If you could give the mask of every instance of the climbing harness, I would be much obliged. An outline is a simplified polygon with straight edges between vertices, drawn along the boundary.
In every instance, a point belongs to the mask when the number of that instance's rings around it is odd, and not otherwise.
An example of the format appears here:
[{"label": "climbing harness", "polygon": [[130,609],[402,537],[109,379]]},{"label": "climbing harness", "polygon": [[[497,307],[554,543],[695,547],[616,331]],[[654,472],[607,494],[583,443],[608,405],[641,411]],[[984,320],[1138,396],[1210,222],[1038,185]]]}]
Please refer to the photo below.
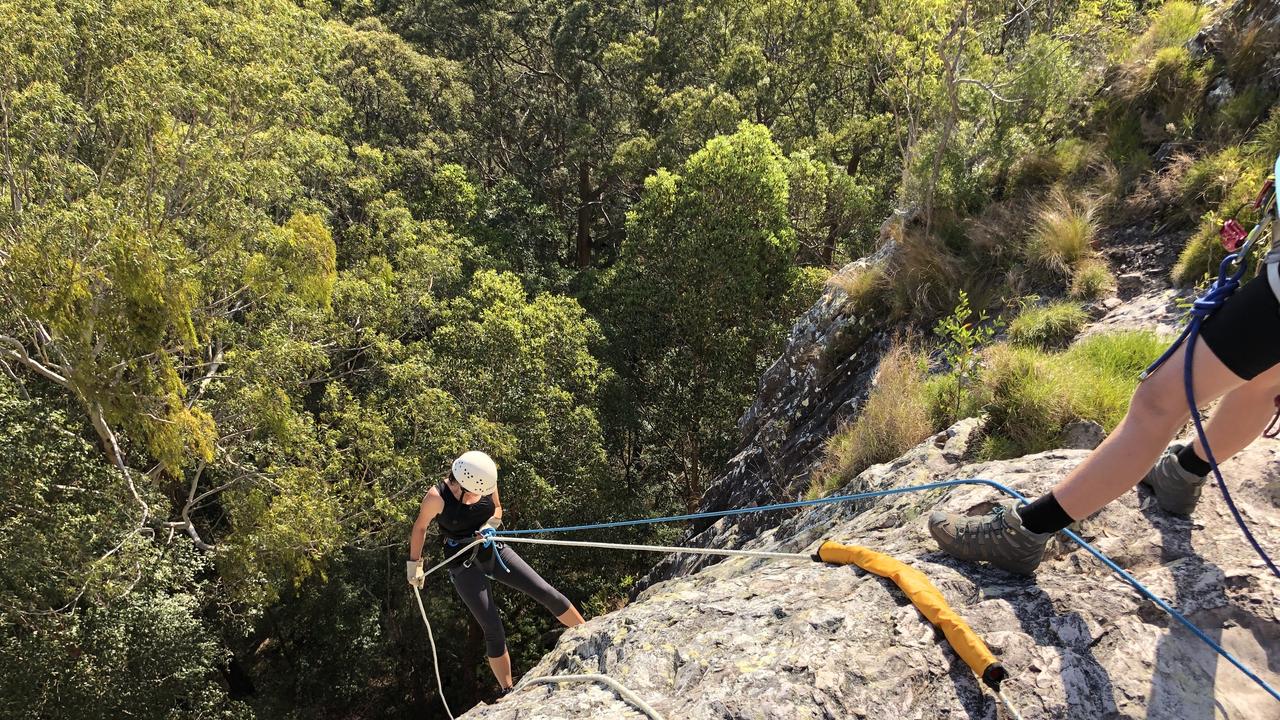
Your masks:
[{"label": "climbing harness", "polygon": [[[635,545],[618,543],[564,541],[521,537],[525,535],[610,528],[716,517],[722,517],[863,500],[963,486],[982,485],[995,489],[1025,504],[1029,500],[1017,491],[999,482],[982,478],[951,480],[808,500],[676,516],[561,527],[498,531],[494,535],[510,542],[598,548],[795,560],[813,560],[813,556],[793,553],[689,547]],[[1140,595],[1153,603],[1240,671],[1279,703],[1279,692],[1187,618],[1100,551],[1071,530],[1063,530],[1064,534],[1123,580]],[[416,586],[420,613],[427,627],[437,679],[443,702],[443,688],[431,630]],[[998,682],[993,686],[997,699],[1014,720],[1022,719]],[[975,673],[984,678],[992,664],[983,662],[981,652],[974,652],[975,663],[961,654]],[[486,538],[478,538],[449,558],[427,571],[427,576],[447,564],[460,554],[483,542]],[[819,548],[819,559],[825,547],[828,554],[847,551],[843,546],[828,542]],[[536,682],[556,682],[557,678],[538,678]],[[922,614],[937,624],[930,615],[921,610]],[[961,655],[960,649],[953,642],[952,646]]]},{"label": "climbing harness", "polygon": [[[482,536],[478,546],[475,541],[466,546],[471,549],[471,556],[462,563],[462,567],[469,567],[477,562],[479,549],[492,549],[496,562],[506,574],[511,572],[501,556],[502,543],[494,541],[495,528],[487,527],[478,532]],[[446,547],[452,548],[461,546],[464,542],[450,538],[445,538]]]},{"label": "climbing harness", "polygon": [[[1141,374],[1140,379],[1144,380],[1169,359],[1185,343],[1185,358],[1183,374],[1185,396],[1199,441],[1225,501],[1236,522],[1255,551],[1274,575],[1280,579],[1280,570],[1257,540],[1234,502],[1209,443],[1195,397],[1193,369],[1194,352],[1203,321],[1224,304],[1237,288],[1247,268],[1249,252],[1274,220],[1273,214],[1280,211],[1276,201],[1275,180],[1280,177],[1280,157],[1277,157],[1274,177],[1267,181],[1253,205],[1262,212],[1259,221],[1241,242],[1242,228],[1234,219],[1225,224],[1222,231],[1223,243],[1232,252],[1220,263],[1218,277],[1203,296],[1195,300],[1190,311],[1190,319],[1185,329],[1167,350]],[[1280,243],[1273,242],[1273,247],[1264,259],[1269,285],[1280,301]]]}]

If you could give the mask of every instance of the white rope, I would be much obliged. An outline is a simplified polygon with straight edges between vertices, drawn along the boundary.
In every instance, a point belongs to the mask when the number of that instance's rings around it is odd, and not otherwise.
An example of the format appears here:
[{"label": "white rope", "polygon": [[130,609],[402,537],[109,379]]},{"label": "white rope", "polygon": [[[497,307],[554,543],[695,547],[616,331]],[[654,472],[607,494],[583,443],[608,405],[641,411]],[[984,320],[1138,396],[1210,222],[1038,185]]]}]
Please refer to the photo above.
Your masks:
[{"label": "white rope", "polygon": [[426,614],[419,589],[414,585],[413,590],[415,595],[422,619],[427,629],[429,641],[431,648],[433,664],[435,671],[441,701],[450,720],[455,720],[450,708],[445,697],[442,685],[442,681],[432,629]]},{"label": "white rope", "polygon": [[[422,619],[426,627],[431,648],[432,658],[441,701],[450,720],[455,720],[444,694],[436,647],[432,630],[423,604],[419,587],[415,586],[412,587]],[[469,544],[464,546],[455,553],[423,573],[425,578],[445,566],[457,557],[484,541],[483,537],[479,538]]]},{"label": "white rope", "polygon": [[996,689],[996,695],[1013,720],[1023,720],[1022,718],[1002,689]]},{"label": "white rope", "polygon": [[781,553],[760,551],[734,550],[710,548],[641,545],[598,542],[554,540],[545,539],[505,536],[498,536],[499,542],[504,542],[613,549],[671,553],[681,553],[724,556],[741,556],[776,559],[812,561],[813,559],[810,555],[798,553]]},{"label": "white rope", "polygon": [[598,682],[606,685],[615,691],[623,699],[633,705],[653,720],[664,720],[663,716],[619,682],[605,675],[599,674],[578,674],[572,675],[551,676],[525,679],[521,684],[543,683],[547,684],[567,682]]}]

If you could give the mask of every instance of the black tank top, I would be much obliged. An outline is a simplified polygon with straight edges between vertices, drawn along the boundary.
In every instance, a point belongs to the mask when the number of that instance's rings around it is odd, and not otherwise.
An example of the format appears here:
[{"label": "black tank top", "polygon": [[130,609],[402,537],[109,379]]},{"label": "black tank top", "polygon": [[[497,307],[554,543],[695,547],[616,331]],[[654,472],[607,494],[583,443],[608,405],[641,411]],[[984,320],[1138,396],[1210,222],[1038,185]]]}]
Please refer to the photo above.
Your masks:
[{"label": "black tank top", "polygon": [[444,501],[444,508],[437,520],[445,539],[460,540],[471,540],[489,518],[493,516],[495,509],[492,493],[482,497],[476,503],[465,504],[455,495],[446,482],[442,482],[436,487]]}]

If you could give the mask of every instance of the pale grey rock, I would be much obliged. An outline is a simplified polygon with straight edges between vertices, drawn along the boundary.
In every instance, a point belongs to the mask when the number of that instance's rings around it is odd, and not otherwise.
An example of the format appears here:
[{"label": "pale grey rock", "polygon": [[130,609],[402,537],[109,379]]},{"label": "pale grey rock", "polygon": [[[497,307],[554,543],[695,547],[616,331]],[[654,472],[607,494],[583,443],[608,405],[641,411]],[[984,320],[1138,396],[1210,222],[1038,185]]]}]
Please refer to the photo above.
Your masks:
[{"label": "pale grey rock", "polygon": [[1070,424],[1064,429],[1061,443],[1064,448],[1090,450],[1097,447],[1107,435],[1101,424],[1091,421],[1079,421]]},{"label": "pale grey rock", "polygon": [[[997,718],[994,701],[936,633],[891,583],[857,569],[800,561],[730,559],[690,575],[652,585],[625,608],[568,631],[529,676],[606,672],[671,719],[752,718]],[[1160,720],[1262,720],[1277,717],[1277,703],[1081,549],[1057,540],[1034,580],[952,560],[936,550],[927,532],[927,515],[934,507],[956,512],[984,513],[1000,495],[986,486],[964,486],[859,504],[818,507],[799,514],[746,543],[751,548],[810,553],[825,539],[865,545],[908,562],[929,576],[954,607],[987,642],[1012,674],[1005,689],[1027,720],[1121,718]],[[1280,682],[1280,583],[1260,569],[1217,492],[1209,489],[1192,520],[1163,514],[1147,491],[1135,489],[1084,523],[1083,533],[1275,685]],[[971,419],[911,450],[899,460],[870,468],[843,489],[848,492],[959,477],[990,477],[1032,497],[1047,490],[1087,454],[1077,450],[1053,451],[1014,460],[965,465],[963,444],[977,437],[981,423]],[[642,716],[602,686],[525,686],[499,704],[473,709],[467,719],[633,718]],[[1265,494],[1280,475],[1280,449],[1262,441],[1223,465],[1245,514],[1266,541],[1280,536],[1280,511]]]},{"label": "pale grey rock", "polygon": [[1213,108],[1218,108],[1233,99],[1236,94],[1231,84],[1229,79],[1224,76],[1220,78],[1216,81],[1207,95],[1206,99],[1209,106]]},{"label": "pale grey rock", "polygon": [[1157,289],[1141,293],[1126,302],[1111,308],[1102,318],[1086,327],[1078,337],[1077,341],[1098,333],[1139,330],[1149,330],[1173,338],[1180,332],[1186,311],[1178,304],[1192,300],[1192,293],[1184,289]]}]

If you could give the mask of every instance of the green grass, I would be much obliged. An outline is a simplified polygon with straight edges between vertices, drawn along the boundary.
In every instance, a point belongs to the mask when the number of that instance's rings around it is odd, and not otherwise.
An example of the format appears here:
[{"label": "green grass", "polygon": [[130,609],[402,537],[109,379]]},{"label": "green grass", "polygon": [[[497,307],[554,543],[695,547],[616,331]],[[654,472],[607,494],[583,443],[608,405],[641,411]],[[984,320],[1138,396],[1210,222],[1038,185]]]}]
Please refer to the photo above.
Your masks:
[{"label": "green grass", "polygon": [[1034,149],[1019,158],[1010,170],[1007,186],[1009,193],[1048,186],[1060,181],[1070,182],[1079,180],[1098,166],[1103,156],[1099,146],[1078,138],[1066,138],[1049,147]]},{"label": "green grass", "polygon": [[1175,0],[1165,3],[1153,16],[1151,24],[1147,29],[1129,49],[1129,60],[1138,60],[1152,56],[1161,50],[1183,46],[1197,34],[1204,18],[1204,10],[1195,4],[1184,0]]},{"label": "green grass", "polygon": [[983,454],[989,458],[1005,458],[1052,449],[1058,446],[1063,429],[1070,423],[1080,420],[1093,420],[1110,432],[1125,414],[1139,374],[1165,348],[1166,342],[1152,333],[1139,331],[1097,335],[1081,341],[1065,351],[1054,353],[1032,348],[1007,345],[995,346],[988,351],[980,385],[975,391],[989,416]]},{"label": "green grass", "polygon": [[844,291],[847,297],[846,302],[851,304],[858,308],[868,308],[881,299],[887,288],[887,281],[886,274],[883,268],[879,266],[869,266],[838,272],[830,276],[827,283]]},{"label": "green grass", "polygon": [[1219,232],[1225,219],[1235,217],[1247,230],[1258,220],[1258,214],[1250,205],[1269,171],[1272,158],[1257,152],[1266,141],[1261,131],[1272,132],[1269,119],[1254,137],[1254,141],[1242,146],[1231,146],[1200,159],[1191,165],[1182,181],[1182,198],[1192,210],[1207,209],[1201,216],[1196,232],[1189,239],[1172,271],[1173,281],[1183,285],[1198,282],[1207,272],[1216,275],[1218,264],[1227,253],[1221,244]]},{"label": "green grass", "polygon": [[1229,138],[1237,138],[1263,119],[1276,100],[1275,95],[1258,87],[1250,87],[1243,90],[1220,107],[1216,116],[1219,126],[1216,130],[1223,136]]},{"label": "green grass", "polygon": [[1058,448],[1064,427],[1081,419],[1097,422],[1109,432],[1122,420],[1141,371],[1164,350],[1167,341],[1150,332],[1124,332],[1093,335],[1060,352],[1008,344],[993,345],[983,353],[983,367],[974,384],[958,394],[954,372],[925,377],[925,356],[906,343],[896,343],[884,357],[873,388],[861,415],[834,434],[827,442],[824,459],[812,478],[808,497],[818,497],[838,489],[869,466],[894,459],[954,420],[986,412],[988,419],[981,455],[986,459],[1001,459]]},{"label": "green grass", "polygon": [[1280,152],[1280,104],[1272,108],[1266,120],[1260,124],[1246,144],[1249,154],[1254,157],[1269,159],[1274,159]]},{"label": "green grass", "polygon": [[1243,177],[1248,174],[1248,160],[1239,146],[1232,146],[1195,160],[1189,167],[1182,178],[1181,194],[1184,203],[1191,207],[1203,209],[1217,206],[1227,198]]},{"label": "green grass", "polygon": [[1201,223],[1197,230],[1189,239],[1179,256],[1171,273],[1173,281],[1180,285],[1191,285],[1200,281],[1207,273],[1216,276],[1218,265],[1227,253],[1220,242],[1219,225],[1211,212]]},{"label": "green grass", "polygon": [[1008,333],[1011,341],[1018,345],[1046,348],[1065,346],[1079,333],[1089,318],[1077,302],[1056,302],[1044,306],[1025,309],[1010,325]]},{"label": "green grass", "polygon": [[839,488],[859,473],[874,464],[894,459],[929,436],[932,431],[924,384],[924,357],[908,344],[898,342],[882,358],[875,382],[862,413],[828,440],[823,461],[811,481],[809,497],[818,497]]},{"label": "green grass", "polygon": [[1144,70],[1140,83],[1141,99],[1148,108],[1159,111],[1164,123],[1182,124],[1180,132],[1188,136],[1191,131],[1189,118],[1194,118],[1200,107],[1208,77],[1208,73],[1203,65],[1195,59],[1185,47],[1177,46],[1158,50]]}]

